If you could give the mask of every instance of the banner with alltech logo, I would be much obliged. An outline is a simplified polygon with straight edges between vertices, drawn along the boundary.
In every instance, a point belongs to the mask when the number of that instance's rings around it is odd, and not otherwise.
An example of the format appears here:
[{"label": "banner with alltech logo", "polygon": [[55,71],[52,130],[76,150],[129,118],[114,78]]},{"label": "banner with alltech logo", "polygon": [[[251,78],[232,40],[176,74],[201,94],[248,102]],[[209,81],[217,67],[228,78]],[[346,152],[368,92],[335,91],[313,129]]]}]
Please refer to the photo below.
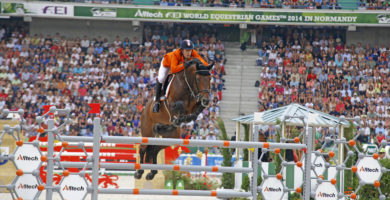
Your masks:
[{"label": "banner with alltech logo", "polygon": [[3,2],[1,8],[2,6],[2,13],[6,14],[19,15],[32,15],[58,17],[73,17],[74,9],[73,11],[74,6],[73,5],[63,4],[41,3],[17,3]]},{"label": "banner with alltech logo", "polygon": [[38,183],[39,185],[37,178],[31,174],[25,174],[21,176],[20,176],[15,183],[15,191],[18,195],[20,197],[24,200],[34,200],[38,198],[36,196],[39,191],[38,190]]},{"label": "banner with alltech logo", "polygon": [[228,22],[249,22],[254,23],[259,22],[293,24],[295,23],[320,24],[390,24],[390,13],[374,13],[336,12],[294,12],[256,11],[250,10],[246,11],[240,10],[212,10],[204,9],[196,10],[174,9],[148,8],[127,8],[99,7],[75,6],[75,17],[79,16],[82,17],[110,17],[134,19],[147,20],[164,20],[187,21],[213,21],[230,23]]},{"label": "banner with alltech logo", "polygon": [[60,185],[60,191],[59,191],[64,199],[78,200],[85,199],[85,197],[87,193],[87,184],[85,178],[82,178],[80,175],[72,174],[64,178]]}]

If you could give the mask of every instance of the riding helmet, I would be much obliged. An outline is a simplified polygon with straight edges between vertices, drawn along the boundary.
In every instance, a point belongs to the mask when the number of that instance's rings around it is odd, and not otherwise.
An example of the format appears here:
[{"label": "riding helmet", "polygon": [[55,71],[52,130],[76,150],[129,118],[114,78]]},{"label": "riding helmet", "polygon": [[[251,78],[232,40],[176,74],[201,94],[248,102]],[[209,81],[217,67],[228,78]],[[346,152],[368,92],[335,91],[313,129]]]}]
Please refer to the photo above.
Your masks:
[{"label": "riding helmet", "polygon": [[181,44],[180,48],[183,49],[191,50],[194,49],[194,45],[192,41],[187,39],[185,41],[184,39],[181,43]]}]

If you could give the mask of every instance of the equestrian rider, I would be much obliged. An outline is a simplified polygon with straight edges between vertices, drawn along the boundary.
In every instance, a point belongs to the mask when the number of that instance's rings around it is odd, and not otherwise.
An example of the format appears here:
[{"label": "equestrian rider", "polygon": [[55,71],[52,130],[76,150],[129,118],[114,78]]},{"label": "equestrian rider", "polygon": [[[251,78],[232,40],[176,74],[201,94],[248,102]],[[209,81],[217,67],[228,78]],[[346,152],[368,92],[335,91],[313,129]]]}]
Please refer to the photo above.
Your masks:
[{"label": "equestrian rider", "polygon": [[173,73],[177,73],[183,70],[187,67],[194,63],[201,63],[206,66],[209,64],[205,61],[204,61],[194,48],[194,44],[190,40],[186,39],[181,42],[180,48],[168,53],[163,57],[159,70],[155,88],[156,94],[154,101],[153,110],[154,113],[159,112],[160,106],[160,100],[162,89],[162,85],[166,79],[169,73],[169,69]]}]

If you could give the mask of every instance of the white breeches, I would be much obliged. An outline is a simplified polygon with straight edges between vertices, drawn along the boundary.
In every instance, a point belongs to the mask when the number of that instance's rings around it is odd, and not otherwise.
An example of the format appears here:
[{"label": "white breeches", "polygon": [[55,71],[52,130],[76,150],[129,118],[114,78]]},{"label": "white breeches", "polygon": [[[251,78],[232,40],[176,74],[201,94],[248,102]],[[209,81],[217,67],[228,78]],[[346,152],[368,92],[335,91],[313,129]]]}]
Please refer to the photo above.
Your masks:
[{"label": "white breeches", "polygon": [[163,64],[163,59],[162,59],[158,73],[158,75],[157,79],[159,83],[163,84],[165,81],[169,73],[170,69],[171,68],[164,67]]}]

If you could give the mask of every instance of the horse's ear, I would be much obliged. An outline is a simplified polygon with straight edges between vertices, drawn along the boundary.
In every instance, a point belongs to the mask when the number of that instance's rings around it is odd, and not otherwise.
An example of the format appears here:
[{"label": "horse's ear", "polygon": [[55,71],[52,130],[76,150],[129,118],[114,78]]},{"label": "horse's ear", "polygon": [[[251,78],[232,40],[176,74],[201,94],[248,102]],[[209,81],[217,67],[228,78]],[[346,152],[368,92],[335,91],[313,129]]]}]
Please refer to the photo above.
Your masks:
[{"label": "horse's ear", "polygon": [[212,61],[211,62],[207,67],[210,71],[211,70],[215,63],[216,62]]}]

